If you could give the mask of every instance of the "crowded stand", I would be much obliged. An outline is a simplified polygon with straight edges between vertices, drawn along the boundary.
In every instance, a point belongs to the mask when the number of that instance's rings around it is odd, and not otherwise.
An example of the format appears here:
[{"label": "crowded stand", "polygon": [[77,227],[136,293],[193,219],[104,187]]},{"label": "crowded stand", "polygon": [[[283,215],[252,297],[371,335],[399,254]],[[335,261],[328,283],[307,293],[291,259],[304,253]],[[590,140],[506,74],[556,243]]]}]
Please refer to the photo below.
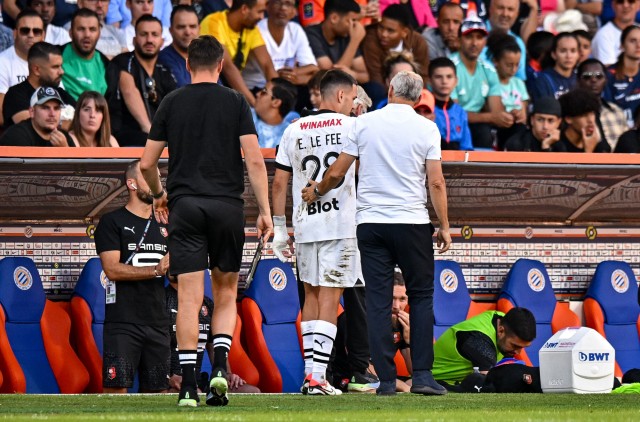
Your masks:
[{"label": "crowded stand", "polygon": [[[510,0],[399,1],[313,0],[235,0],[78,0],[77,5],[57,0],[3,0],[0,30],[0,121],[2,132],[30,117],[27,98],[40,86],[55,88],[62,101],[58,129],[70,132],[77,99],[87,91],[97,92],[107,100],[110,130],[107,145],[143,146],[157,107],[168,93],[191,82],[186,66],[187,46],[197,35],[213,35],[224,45],[224,66],[219,83],[239,91],[252,107],[254,121],[261,129],[260,146],[276,147],[287,123],[317,108],[314,93],[324,70],[339,69],[353,75],[372,101],[371,110],[386,106],[389,81],[399,70],[412,70],[424,77],[425,89],[435,96],[435,107],[423,106],[442,132],[442,149],[603,152],[585,143],[583,137],[573,136],[575,131],[606,141],[611,152],[637,152],[636,117],[639,101],[636,87],[640,66],[638,14],[638,2],[628,0],[607,2],[579,0],[541,2]],[[533,115],[550,120],[557,116],[563,133],[571,126],[575,111],[552,106],[554,115],[539,112],[568,92],[581,88],[592,91],[600,104],[595,111],[588,111],[566,139],[574,147],[552,147],[560,136],[544,141],[528,135],[534,130]],[[448,68],[439,59],[451,59],[455,70],[453,86],[444,86],[440,74],[434,82],[429,63],[437,59],[437,69]],[[34,122],[35,130],[45,141],[51,134]],[[1,136],[0,145],[16,145],[11,137]],[[270,104],[257,104],[261,97],[270,97]],[[269,89],[286,84],[286,89]]]},{"label": "crowded stand", "polygon": [[[260,148],[276,148],[276,178],[280,174],[278,215],[274,215],[275,233],[281,232],[281,250],[291,245],[285,213],[289,172],[293,172],[296,145],[302,138],[292,124],[300,119],[322,137],[328,111],[346,121],[339,135],[345,140],[353,129],[382,133],[384,122],[367,120],[367,112],[387,109],[391,127],[398,78],[414,84],[419,97],[409,108],[412,126],[436,139],[439,131],[441,150],[600,153],[635,153],[640,151],[640,23],[640,0],[90,0],[0,0],[0,146],[76,147],[150,147],[168,141],[156,122],[173,122],[169,104],[185,101],[187,91],[203,102],[181,105],[190,112],[218,110],[220,115],[207,121],[203,130],[252,122]],[[226,393],[218,396],[204,369],[225,369],[212,379],[225,378],[231,392],[281,392],[287,389],[252,377],[263,367],[249,369],[244,348],[257,347],[214,332],[209,325],[215,308],[211,291],[195,307],[200,309],[198,340],[190,349],[177,351],[178,284],[174,278],[169,279],[169,224],[155,221],[151,206],[168,195],[164,189],[153,189],[147,173],[156,171],[143,160],[130,163],[125,173],[127,206],[102,216],[94,237],[107,287],[102,306],[115,304],[115,281],[119,282],[118,307],[108,306],[104,322],[104,367],[89,373],[85,386],[72,392],[126,393],[136,384],[142,392],[180,392],[181,406],[197,406],[197,392],[209,393],[208,404],[227,405]],[[502,358],[520,358],[536,337],[536,315],[518,304],[505,309],[491,305],[450,324],[436,335],[434,377],[411,386],[414,365],[418,375],[428,364],[412,355],[408,295],[415,273],[403,275],[395,269],[392,316],[393,352],[403,362],[405,374],[389,385],[384,372],[370,363],[366,328],[363,286],[346,285],[343,303],[339,303],[340,294],[308,303],[299,343],[296,336],[293,349],[303,344],[304,385],[294,378],[294,390],[313,395],[338,395],[348,391],[409,392],[436,395],[467,390],[459,383],[469,375],[488,374]],[[221,45],[222,61],[215,70],[216,81],[198,81],[188,58],[189,46],[210,38]],[[118,341],[130,320],[151,330],[129,335],[143,339],[134,348]],[[332,103],[324,95],[327,85],[352,86],[354,91]],[[312,190],[319,214],[338,202],[322,202],[319,187],[299,181],[300,188]],[[198,91],[197,83],[208,83],[227,96],[217,103]],[[182,381],[192,378],[191,370],[199,380],[195,401],[181,390]],[[159,263],[134,266],[140,247]],[[262,170],[263,159],[246,159],[249,176]],[[327,371],[333,342],[350,355],[338,356]],[[288,311],[275,300],[261,317]],[[296,209],[316,210],[314,202],[302,203],[294,189]],[[341,147],[324,155],[324,165],[316,168],[330,167],[327,157],[339,157]],[[137,355],[136,365],[122,364],[121,355]],[[153,287],[145,288],[131,281],[153,280]],[[250,334],[265,343],[262,332],[253,328]],[[205,349],[215,368],[202,363]],[[317,348],[319,332],[330,342]],[[413,348],[432,346],[429,336]],[[91,392],[96,377],[105,381]],[[155,310],[147,315],[138,312],[142,307]],[[391,351],[391,343],[373,346]],[[239,118],[223,121],[237,111]],[[314,228],[327,233],[329,225]]]}]

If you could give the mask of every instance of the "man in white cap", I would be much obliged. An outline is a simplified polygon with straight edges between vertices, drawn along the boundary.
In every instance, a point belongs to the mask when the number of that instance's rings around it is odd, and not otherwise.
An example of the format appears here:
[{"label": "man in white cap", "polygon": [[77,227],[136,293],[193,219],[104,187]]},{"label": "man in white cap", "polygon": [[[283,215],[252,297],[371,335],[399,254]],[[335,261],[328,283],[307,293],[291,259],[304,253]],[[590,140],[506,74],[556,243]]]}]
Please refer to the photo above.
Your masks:
[{"label": "man in white cap", "polygon": [[58,130],[62,108],[64,104],[59,94],[55,88],[49,87],[41,87],[36,90],[31,98],[29,112],[30,118],[12,126],[8,129],[0,139],[0,146],[45,146],[66,147],[75,146],[69,135],[65,132]]}]

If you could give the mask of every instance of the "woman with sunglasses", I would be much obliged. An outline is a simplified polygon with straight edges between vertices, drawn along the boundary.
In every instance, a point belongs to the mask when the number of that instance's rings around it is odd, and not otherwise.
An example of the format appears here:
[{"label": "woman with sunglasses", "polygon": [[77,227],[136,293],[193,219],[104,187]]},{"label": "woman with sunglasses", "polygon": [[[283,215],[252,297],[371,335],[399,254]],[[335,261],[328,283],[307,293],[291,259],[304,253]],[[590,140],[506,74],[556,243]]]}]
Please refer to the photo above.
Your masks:
[{"label": "woman with sunglasses", "polygon": [[623,29],[620,40],[622,51],[616,63],[609,67],[609,78],[605,95],[606,99],[614,102],[624,110],[627,120],[629,126],[633,126],[633,118],[635,111],[640,103],[640,27],[633,25]]},{"label": "woman with sunglasses", "polygon": [[78,99],[70,135],[73,141],[77,147],[119,147],[118,143],[111,133],[109,110],[105,99],[102,95],[95,91],[85,91]]},{"label": "woman with sunglasses", "polygon": [[587,59],[578,66],[577,74],[579,87],[590,91],[597,95],[600,100],[601,106],[598,114],[596,118],[596,122],[601,132],[602,136],[613,150],[617,143],[620,136],[629,129],[624,111],[616,104],[603,98],[602,95],[606,85],[606,72],[604,64],[596,59]]}]

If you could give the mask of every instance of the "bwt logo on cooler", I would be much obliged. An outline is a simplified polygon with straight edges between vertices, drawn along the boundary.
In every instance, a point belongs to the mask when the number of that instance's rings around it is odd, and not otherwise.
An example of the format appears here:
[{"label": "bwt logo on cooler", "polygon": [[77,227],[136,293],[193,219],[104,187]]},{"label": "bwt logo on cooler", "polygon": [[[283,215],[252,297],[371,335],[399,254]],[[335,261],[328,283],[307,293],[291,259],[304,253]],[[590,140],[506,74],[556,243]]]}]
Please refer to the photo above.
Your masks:
[{"label": "bwt logo on cooler", "polygon": [[602,362],[609,361],[609,357],[610,353],[609,352],[595,353],[588,353],[580,352],[578,353],[579,359],[579,361],[584,362]]},{"label": "bwt logo on cooler", "polygon": [[557,342],[549,342],[544,345],[544,348],[555,348],[557,347],[559,343]]}]

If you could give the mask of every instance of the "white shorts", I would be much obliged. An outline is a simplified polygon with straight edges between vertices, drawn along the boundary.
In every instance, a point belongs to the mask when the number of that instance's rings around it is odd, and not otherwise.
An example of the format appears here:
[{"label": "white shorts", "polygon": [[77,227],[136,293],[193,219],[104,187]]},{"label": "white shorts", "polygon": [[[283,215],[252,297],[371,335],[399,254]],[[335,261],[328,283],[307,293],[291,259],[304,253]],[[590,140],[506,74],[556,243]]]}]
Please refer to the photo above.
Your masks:
[{"label": "white shorts", "polygon": [[354,286],[358,279],[363,280],[361,268],[360,257],[356,238],[340,239],[296,244],[296,249],[298,273],[301,280],[313,286],[344,288],[349,288]]}]

